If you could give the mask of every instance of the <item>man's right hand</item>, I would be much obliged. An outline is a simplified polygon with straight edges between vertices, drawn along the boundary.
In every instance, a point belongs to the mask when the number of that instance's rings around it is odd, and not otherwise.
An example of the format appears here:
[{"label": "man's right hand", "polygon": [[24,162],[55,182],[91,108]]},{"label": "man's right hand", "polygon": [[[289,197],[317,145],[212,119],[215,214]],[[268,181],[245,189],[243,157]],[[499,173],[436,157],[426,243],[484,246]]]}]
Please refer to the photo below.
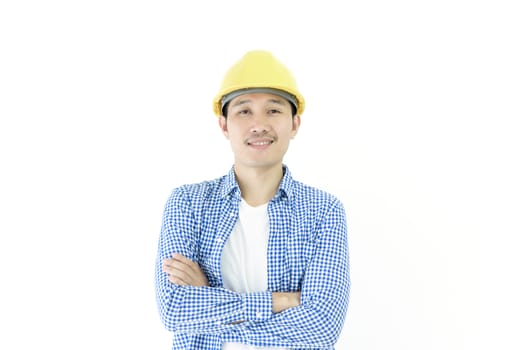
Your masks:
[{"label": "man's right hand", "polygon": [[209,286],[209,284],[206,276],[200,267],[199,264],[191,260],[180,254],[174,253],[172,259],[166,259],[163,261],[162,270],[169,275],[168,279],[171,282],[181,286]]}]

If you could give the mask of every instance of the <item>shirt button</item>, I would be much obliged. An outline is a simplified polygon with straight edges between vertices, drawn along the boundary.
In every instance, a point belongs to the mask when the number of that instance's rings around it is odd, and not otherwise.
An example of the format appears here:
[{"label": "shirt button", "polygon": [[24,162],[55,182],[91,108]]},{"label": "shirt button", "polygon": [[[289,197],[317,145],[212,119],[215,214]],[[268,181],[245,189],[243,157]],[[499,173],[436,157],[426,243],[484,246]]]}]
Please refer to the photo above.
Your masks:
[{"label": "shirt button", "polygon": [[256,312],[256,316],[257,318],[261,318],[262,316],[262,312]]},{"label": "shirt button", "polygon": [[234,211],[233,213],[232,211],[229,215],[230,217],[234,217],[235,215]]}]

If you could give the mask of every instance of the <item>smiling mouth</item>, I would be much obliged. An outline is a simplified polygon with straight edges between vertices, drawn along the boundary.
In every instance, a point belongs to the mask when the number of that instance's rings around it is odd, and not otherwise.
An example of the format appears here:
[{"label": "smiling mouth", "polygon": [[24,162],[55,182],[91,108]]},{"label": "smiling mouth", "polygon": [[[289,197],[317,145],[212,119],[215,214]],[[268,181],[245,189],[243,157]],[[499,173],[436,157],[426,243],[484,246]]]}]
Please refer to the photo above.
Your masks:
[{"label": "smiling mouth", "polygon": [[264,140],[262,141],[248,141],[247,143],[248,145],[257,146],[262,146],[271,144],[275,141],[271,140]]}]

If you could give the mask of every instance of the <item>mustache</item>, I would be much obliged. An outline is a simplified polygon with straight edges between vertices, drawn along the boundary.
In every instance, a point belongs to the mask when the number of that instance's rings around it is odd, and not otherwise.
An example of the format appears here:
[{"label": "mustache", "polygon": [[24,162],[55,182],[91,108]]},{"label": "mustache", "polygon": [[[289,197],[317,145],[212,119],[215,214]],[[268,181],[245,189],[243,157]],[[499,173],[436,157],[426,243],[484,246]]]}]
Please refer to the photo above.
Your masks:
[{"label": "mustache", "polygon": [[269,140],[273,142],[277,141],[277,136],[269,133],[266,130],[262,132],[251,133],[248,137],[246,137],[244,141],[245,143],[249,143],[264,140]]}]

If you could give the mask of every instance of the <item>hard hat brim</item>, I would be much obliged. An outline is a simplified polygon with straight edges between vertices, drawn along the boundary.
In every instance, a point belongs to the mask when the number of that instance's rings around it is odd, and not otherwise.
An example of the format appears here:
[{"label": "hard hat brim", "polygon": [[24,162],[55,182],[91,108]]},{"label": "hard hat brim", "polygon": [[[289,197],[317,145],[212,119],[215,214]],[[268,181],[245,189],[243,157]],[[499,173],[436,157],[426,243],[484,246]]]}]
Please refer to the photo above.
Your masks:
[{"label": "hard hat brim", "polygon": [[303,96],[297,91],[292,91],[288,88],[281,88],[273,86],[269,87],[265,86],[259,86],[247,87],[243,86],[238,88],[232,87],[227,91],[223,91],[216,96],[213,101],[213,110],[215,115],[219,117],[223,115],[223,108],[226,103],[238,96],[249,93],[270,93],[286,99],[295,106],[298,115],[302,115],[305,108],[305,101]]}]

